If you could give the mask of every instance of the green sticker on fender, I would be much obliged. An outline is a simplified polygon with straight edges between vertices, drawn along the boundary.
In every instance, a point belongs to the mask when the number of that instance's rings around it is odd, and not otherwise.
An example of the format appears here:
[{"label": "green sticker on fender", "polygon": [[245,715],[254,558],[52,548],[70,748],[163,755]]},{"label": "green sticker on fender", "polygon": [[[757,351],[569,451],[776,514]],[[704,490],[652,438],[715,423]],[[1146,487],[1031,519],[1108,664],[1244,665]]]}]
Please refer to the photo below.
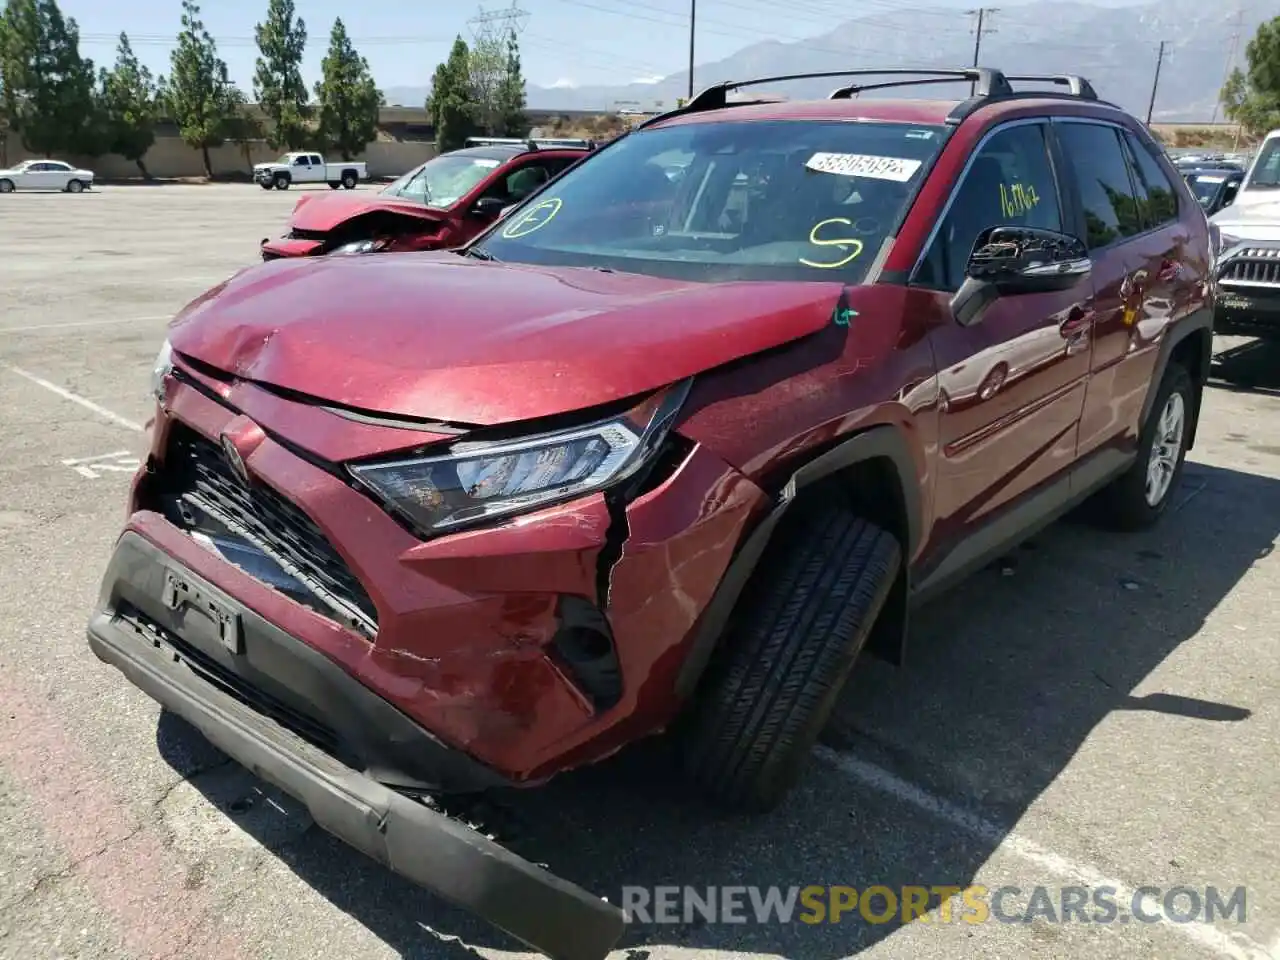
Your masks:
[{"label": "green sticker on fender", "polygon": [[562,201],[558,198],[549,198],[536,204],[504,228],[501,232],[502,237],[508,239],[516,239],[529,235],[549,223],[558,213],[562,206]]}]

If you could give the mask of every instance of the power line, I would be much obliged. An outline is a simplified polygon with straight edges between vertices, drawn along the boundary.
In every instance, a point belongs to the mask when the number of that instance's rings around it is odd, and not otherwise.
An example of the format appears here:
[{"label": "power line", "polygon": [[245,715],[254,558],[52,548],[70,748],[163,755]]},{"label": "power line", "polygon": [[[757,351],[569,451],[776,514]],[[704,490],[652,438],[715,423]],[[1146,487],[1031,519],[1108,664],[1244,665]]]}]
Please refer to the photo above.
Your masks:
[{"label": "power line", "polygon": [[1165,49],[1169,41],[1162,40],[1159,44],[1159,49],[1146,120],[1147,125],[1150,126],[1152,118],[1157,92],[1161,69],[1165,53]]}]

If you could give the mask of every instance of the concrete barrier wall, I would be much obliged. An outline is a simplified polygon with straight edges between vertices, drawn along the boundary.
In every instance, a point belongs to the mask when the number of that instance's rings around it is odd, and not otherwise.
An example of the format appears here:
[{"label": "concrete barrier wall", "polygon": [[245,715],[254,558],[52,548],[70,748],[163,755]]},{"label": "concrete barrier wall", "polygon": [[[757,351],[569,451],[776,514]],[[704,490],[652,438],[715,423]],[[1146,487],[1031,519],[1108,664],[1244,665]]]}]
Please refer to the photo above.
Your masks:
[{"label": "concrete barrier wall", "polygon": [[[434,143],[411,141],[374,141],[358,159],[367,163],[370,177],[397,177],[436,155]],[[190,148],[177,137],[159,137],[144,159],[149,173],[158,178],[203,177],[204,169],[200,151]],[[213,174],[250,173],[253,164],[273,160],[284,151],[271,150],[265,142],[257,141],[248,145],[248,150],[238,144],[228,144],[210,151]],[[101,179],[137,178],[140,174],[134,163],[115,154],[92,158],[60,156],[56,157],[93,171]],[[23,147],[18,137],[11,134],[0,157],[5,166],[33,157]]]}]

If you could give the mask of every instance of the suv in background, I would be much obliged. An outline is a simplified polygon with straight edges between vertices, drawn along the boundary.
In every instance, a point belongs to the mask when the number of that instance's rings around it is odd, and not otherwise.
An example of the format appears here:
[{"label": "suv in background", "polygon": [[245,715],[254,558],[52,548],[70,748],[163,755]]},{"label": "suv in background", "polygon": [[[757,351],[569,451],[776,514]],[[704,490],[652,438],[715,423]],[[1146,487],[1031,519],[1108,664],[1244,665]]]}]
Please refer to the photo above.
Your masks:
[{"label": "suv in background", "polygon": [[460,246],[493,224],[507,207],[524,200],[594,149],[590,141],[553,141],[473,138],[469,146],[434,157],[374,194],[304,194],[292,212],[289,232],[277,240],[263,239],[260,252],[264,260],[298,256],[426,250]]},{"label": "suv in background", "polygon": [[1217,258],[1215,277],[1218,290],[1216,301],[1215,330],[1219,334],[1245,336],[1280,342],[1280,129],[1267,135],[1231,205],[1223,208],[1209,219],[1217,238]]},{"label": "suv in background", "polygon": [[[688,781],[730,809],[763,810],[779,802],[799,776],[854,663],[864,654],[902,660],[909,606],[936,594],[1087,498],[1119,529],[1147,527],[1167,511],[1196,428],[1211,350],[1210,234],[1197,202],[1143,125],[1072,76],[1008,78],[993,69],[824,73],[854,80],[821,102],[729,102],[730,91],[787,77],[719,85],[603,147],[457,251],[258,264],[216,287],[181,311],[155,366],[152,444],[88,629],[93,651],[235,758],[305,802],[323,828],[554,957],[603,958],[622,933],[622,912],[451,818],[452,794],[537,784],[665,729],[679,746]],[[974,94],[959,102],[859,97],[894,83],[972,83]],[[1051,82],[1059,91],[1016,90],[1012,83]]]}]

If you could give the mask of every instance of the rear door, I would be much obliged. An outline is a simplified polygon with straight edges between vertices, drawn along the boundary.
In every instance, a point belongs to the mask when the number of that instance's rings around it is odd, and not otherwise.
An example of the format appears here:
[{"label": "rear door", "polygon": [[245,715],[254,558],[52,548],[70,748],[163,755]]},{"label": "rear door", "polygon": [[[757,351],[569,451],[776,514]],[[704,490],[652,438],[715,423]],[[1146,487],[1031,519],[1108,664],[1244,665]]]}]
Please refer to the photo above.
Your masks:
[{"label": "rear door", "polygon": [[[1074,117],[1058,117],[1053,123],[1084,221],[1077,228],[1090,249],[1095,293],[1091,376],[1081,421],[1079,455],[1083,456],[1119,440],[1136,441],[1135,428],[1156,358],[1154,340],[1167,321],[1186,235],[1176,221],[1150,228],[1147,195],[1134,180],[1134,159],[1130,156],[1122,126]],[[1167,199],[1158,204],[1163,211],[1168,209]]]},{"label": "rear door", "polygon": [[32,164],[28,169],[24,184],[27,188],[43,190],[53,189],[57,187],[57,176],[54,170],[54,166],[51,162],[43,161]]},{"label": "rear door", "polygon": [[[973,525],[989,522],[991,513],[1064,473],[1073,464],[1090,360],[1091,285],[1087,278],[1065,292],[1004,296],[993,303],[975,326],[964,327],[951,320],[945,298],[941,306],[949,320],[931,332],[941,391],[939,426],[940,444],[934,513],[942,528],[971,534]],[[964,280],[966,263],[980,232],[995,225],[1018,225],[1064,231],[1072,221],[1051,152],[1048,120],[1017,120],[994,129],[979,143],[924,254],[913,285],[933,288],[949,299]]]}]

